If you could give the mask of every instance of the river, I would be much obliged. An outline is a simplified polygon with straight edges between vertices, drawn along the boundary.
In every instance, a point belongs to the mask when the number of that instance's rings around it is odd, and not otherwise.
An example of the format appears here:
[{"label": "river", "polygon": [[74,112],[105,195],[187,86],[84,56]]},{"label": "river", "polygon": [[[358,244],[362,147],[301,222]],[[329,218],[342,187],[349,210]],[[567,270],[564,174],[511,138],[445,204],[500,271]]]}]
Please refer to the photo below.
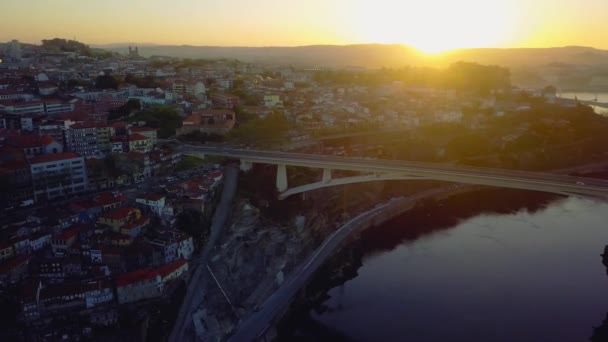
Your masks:
[{"label": "river", "polygon": [[[353,247],[358,250],[355,270],[338,285],[327,286],[321,300],[316,297],[309,310],[304,310],[281,340],[321,340],[325,339],[363,341],[588,341],[594,332],[593,327],[600,326],[608,311],[608,277],[600,256],[608,240],[608,204],[579,198],[556,198],[536,193],[509,192],[511,196],[495,191],[490,194],[475,194],[420,208],[380,227],[367,231]],[[523,201],[518,207],[512,204],[518,195]],[[328,278],[328,274],[319,274],[317,281]]]},{"label": "river", "polygon": [[[558,95],[563,98],[573,99],[577,99],[583,101],[595,101],[597,98],[597,102],[602,103],[608,103],[608,92],[565,92]],[[597,113],[604,115],[608,115],[608,109],[600,107],[592,106]]]}]

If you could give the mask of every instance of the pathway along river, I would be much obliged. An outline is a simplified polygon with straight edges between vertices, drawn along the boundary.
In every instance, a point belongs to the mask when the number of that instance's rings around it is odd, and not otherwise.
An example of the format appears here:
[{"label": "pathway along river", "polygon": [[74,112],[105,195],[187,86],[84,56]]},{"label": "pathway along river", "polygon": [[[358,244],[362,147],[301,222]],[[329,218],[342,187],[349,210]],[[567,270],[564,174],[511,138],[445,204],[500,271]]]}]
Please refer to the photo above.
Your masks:
[{"label": "pathway along river", "polygon": [[279,340],[302,341],[534,341],[589,341],[593,334],[596,341],[606,341],[594,327],[601,326],[608,310],[608,277],[600,256],[608,240],[608,203],[576,198],[560,198],[538,193],[504,190],[486,190],[451,198],[438,203],[428,202],[384,225],[367,231],[340,254],[317,276],[307,291],[307,304],[299,303],[281,327]]}]

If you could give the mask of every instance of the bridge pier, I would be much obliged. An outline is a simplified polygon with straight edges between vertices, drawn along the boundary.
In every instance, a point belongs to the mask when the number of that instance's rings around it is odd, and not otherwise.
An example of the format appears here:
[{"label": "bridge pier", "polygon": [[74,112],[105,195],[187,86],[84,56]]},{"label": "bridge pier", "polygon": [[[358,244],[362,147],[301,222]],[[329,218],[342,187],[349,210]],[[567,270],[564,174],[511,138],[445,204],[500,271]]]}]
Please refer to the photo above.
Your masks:
[{"label": "bridge pier", "polygon": [[332,170],[328,168],[324,168],[326,169],[323,169],[322,183],[329,183],[332,179]]},{"label": "bridge pier", "polygon": [[288,188],[287,173],[285,164],[279,164],[277,166],[276,187],[279,192],[283,192],[287,190]]},{"label": "bridge pier", "polygon": [[240,170],[246,172],[251,170],[253,165],[253,163],[248,161],[242,160],[240,162]]}]

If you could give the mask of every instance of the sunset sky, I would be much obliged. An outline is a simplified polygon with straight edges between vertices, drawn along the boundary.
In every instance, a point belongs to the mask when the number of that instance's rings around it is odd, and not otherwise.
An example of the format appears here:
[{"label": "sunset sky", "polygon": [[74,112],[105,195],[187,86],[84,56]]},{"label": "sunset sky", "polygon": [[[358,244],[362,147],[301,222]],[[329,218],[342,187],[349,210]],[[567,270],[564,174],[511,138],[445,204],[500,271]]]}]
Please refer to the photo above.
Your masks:
[{"label": "sunset sky", "polygon": [[302,0],[298,1],[270,0],[115,0],[92,1],[74,0],[30,0],[16,1],[4,0],[0,17],[0,42],[15,39],[34,44],[47,37],[75,38],[89,44],[99,44],[132,42],[143,43],[236,46],[287,46],[321,44],[398,43],[409,45],[428,52],[434,52],[463,47],[542,47],[576,45],[608,48],[608,0],[345,0]]}]

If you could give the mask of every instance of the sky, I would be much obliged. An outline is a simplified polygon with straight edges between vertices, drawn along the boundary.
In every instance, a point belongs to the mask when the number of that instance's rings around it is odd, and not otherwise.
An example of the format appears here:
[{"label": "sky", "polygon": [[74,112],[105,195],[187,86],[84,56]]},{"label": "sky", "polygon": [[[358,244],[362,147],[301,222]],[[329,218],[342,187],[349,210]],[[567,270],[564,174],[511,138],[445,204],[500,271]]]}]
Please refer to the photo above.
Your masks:
[{"label": "sky", "polygon": [[608,0],[310,0],[92,0],[25,0],[21,1],[2,0],[0,16],[0,41],[18,40],[28,43],[39,43],[42,38],[74,38],[87,44],[140,43],[234,46],[289,46],[327,44],[392,43],[409,45],[427,52],[438,52],[456,48],[481,47],[547,47],[575,45],[608,49],[608,23],[604,15],[608,13]]}]

